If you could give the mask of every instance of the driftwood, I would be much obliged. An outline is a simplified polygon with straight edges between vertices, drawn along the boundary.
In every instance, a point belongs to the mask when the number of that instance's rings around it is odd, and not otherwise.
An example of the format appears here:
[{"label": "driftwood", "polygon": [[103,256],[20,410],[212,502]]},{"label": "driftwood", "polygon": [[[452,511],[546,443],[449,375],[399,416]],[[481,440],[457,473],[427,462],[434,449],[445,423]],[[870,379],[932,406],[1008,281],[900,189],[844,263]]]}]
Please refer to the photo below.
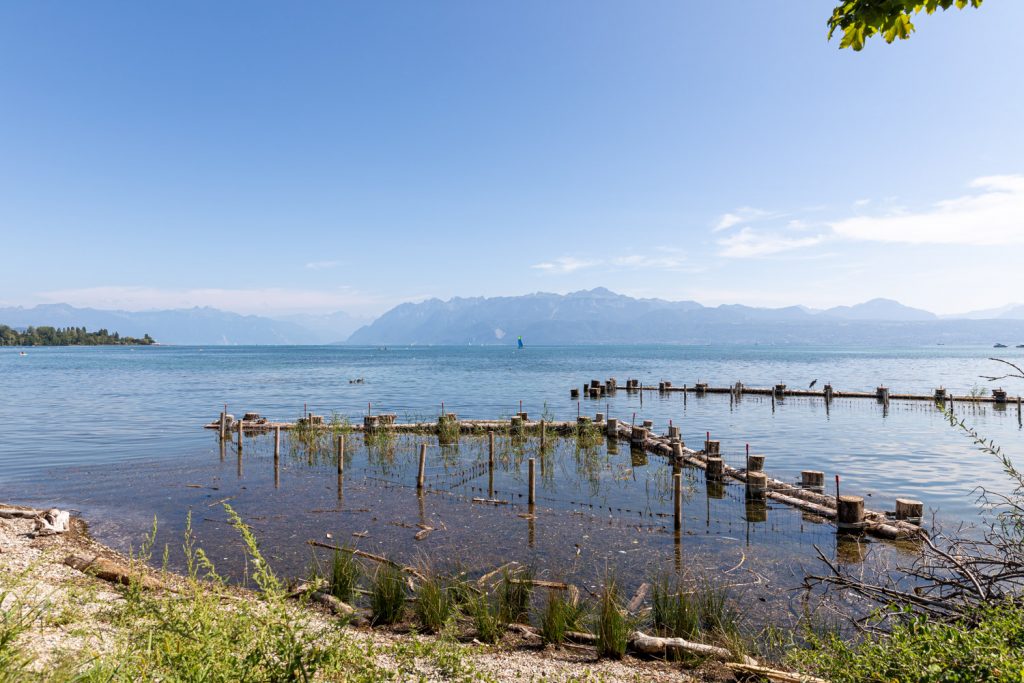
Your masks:
[{"label": "driftwood", "polygon": [[726,662],[724,666],[735,672],[754,675],[781,683],[829,683],[823,679],[804,674],[792,673],[773,669],[761,666],[731,662]]},{"label": "driftwood", "polygon": [[352,548],[347,548],[324,543],[312,539],[307,541],[309,545],[343,552],[347,552],[359,557],[383,564],[387,564],[400,570],[421,581],[425,581],[428,579],[422,573],[415,568],[410,566],[401,564],[382,556]]},{"label": "driftwood", "polygon": [[137,569],[97,555],[90,558],[79,555],[71,555],[64,559],[64,564],[77,570],[109,582],[125,585],[136,583],[144,588],[154,590],[160,590],[169,588],[164,582]]},{"label": "driftwood", "polygon": [[[569,642],[591,646],[597,645],[598,638],[595,634],[574,631],[567,631],[564,638]],[[520,623],[511,623],[506,627],[511,631],[540,638],[542,637],[539,629],[529,625]]]},{"label": "driftwood", "polygon": [[650,583],[645,582],[640,585],[626,610],[631,613],[634,613],[638,610],[650,588]]},{"label": "driftwood", "polygon": [[288,596],[296,599],[306,595],[313,601],[326,607],[333,613],[349,620],[358,625],[367,621],[365,611],[356,608],[315,586],[305,583],[299,583]]},{"label": "driftwood", "polygon": [[0,518],[8,518],[6,519],[17,518],[32,519],[46,512],[42,510],[9,508],[0,508]]},{"label": "driftwood", "polygon": [[491,499],[485,498],[475,497],[471,499],[473,503],[483,503],[497,505],[505,505],[510,502],[506,500],[496,499]]},{"label": "driftwood", "polygon": [[70,513],[65,510],[61,510],[53,508],[34,518],[34,528],[37,536],[42,536],[65,533],[70,529]]},{"label": "driftwood", "polygon": [[[715,659],[720,661],[727,662],[736,658],[729,650],[720,647],[698,643],[679,638],[668,638],[651,636],[636,630],[631,637],[629,643],[630,649],[646,655],[665,656],[671,654],[686,653]],[[743,664],[756,666],[757,662],[753,658],[742,656]]]}]

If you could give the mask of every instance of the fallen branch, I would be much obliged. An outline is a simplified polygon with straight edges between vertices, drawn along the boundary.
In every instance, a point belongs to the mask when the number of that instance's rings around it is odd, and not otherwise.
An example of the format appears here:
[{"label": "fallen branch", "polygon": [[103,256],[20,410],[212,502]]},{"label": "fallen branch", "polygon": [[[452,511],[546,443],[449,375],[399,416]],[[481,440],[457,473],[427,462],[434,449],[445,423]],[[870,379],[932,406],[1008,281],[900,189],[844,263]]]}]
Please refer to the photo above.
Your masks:
[{"label": "fallen branch", "polygon": [[[680,638],[667,638],[651,636],[636,630],[628,643],[631,649],[642,654],[660,656],[684,653],[707,657],[726,662],[736,659],[735,655],[725,648],[693,642]],[[757,666],[756,660],[746,656],[741,656],[743,664]]]},{"label": "fallen branch", "polygon": [[344,552],[350,553],[356,556],[376,562],[392,566],[422,581],[426,581],[427,577],[413,567],[401,564],[382,556],[356,549],[337,546],[310,539],[306,542],[313,546]]},{"label": "fallen branch", "polygon": [[808,675],[795,673],[786,672],[756,665],[728,662],[723,665],[736,672],[754,674],[781,683],[829,683],[823,679]]},{"label": "fallen branch", "polygon": [[135,583],[146,589],[161,590],[169,588],[164,582],[131,567],[97,555],[91,558],[78,555],[70,555],[64,560],[64,564],[77,570],[109,582],[124,585]]}]

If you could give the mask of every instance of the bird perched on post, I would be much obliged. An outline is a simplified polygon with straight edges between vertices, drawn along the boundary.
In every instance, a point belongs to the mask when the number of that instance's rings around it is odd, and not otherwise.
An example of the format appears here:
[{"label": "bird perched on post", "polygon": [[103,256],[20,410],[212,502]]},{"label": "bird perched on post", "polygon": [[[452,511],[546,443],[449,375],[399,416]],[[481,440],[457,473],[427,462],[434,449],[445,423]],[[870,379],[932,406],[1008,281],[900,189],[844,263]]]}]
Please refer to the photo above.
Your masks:
[{"label": "bird perched on post", "polygon": [[809,386],[809,389],[812,389],[816,384],[817,383],[817,379],[816,379],[812,381]]}]

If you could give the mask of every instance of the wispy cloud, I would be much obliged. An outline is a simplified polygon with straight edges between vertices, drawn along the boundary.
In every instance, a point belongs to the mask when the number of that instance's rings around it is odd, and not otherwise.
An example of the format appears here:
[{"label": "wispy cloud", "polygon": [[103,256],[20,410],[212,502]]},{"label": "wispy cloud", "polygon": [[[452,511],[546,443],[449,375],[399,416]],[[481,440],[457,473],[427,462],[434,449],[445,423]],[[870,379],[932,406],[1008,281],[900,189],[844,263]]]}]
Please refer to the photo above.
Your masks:
[{"label": "wispy cloud", "polygon": [[322,270],[334,268],[340,265],[340,261],[332,260],[326,261],[319,261],[307,262],[304,267],[305,269],[312,270]]},{"label": "wispy cloud", "polygon": [[726,213],[719,217],[718,221],[713,228],[713,232],[719,232],[741,224],[763,219],[772,215],[772,212],[750,207],[740,207],[731,212]]},{"label": "wispy cloud", "polygon": [[682,250],[671,247],[658,247],[655,253],[649,254],[632,254],[614,258],[611,262],[613,266],[621,268],[638,268],[664,270],[680,270],[686,263],[686,256]]},{"label": "wispy cloud", "polygon": [[552,260],[531,265],[530,267],[547,273],[558,274],[565,274],[596,266],[601,264],[601,260],[593,260],[585,259],[569,256],[564,256]]},{"label": "wispy cloud", "polygon": [[75,306],[137,311],[145,310],[187,308],[208,306],[240,313],[272,314],[298,312],[330,312],[341,310],[348,312],[378,312],[393,303],[348,287],[319,290],[276,288],[230,289],[224,288],[188,289],[165,289],[141,286],[102,286],[88,288],[47,291],[36,294],[36,300],[45,303],[67,303]]},{"label": "wispy cloud", "polygon": [[855,216],[832,223],[831,228],[837,236],[850,239],[894,243],[923,244],[951,244],[985,246],[998,246],[1024,243],[1024,175],[998,175],[979,178],[969,183],[976,193],[938,202],[928,209],[920,211],[899,210],[878,216]]},{"label": "wispy cloud", "polygon": [[752,258],[761,257],[813,246],[821,243],[826,238],[822,235],[795,237],[775,232],[768,232],[756,231],[750,228],[744,228],[737,233],[719,241],[720,255],[729,258]]}]

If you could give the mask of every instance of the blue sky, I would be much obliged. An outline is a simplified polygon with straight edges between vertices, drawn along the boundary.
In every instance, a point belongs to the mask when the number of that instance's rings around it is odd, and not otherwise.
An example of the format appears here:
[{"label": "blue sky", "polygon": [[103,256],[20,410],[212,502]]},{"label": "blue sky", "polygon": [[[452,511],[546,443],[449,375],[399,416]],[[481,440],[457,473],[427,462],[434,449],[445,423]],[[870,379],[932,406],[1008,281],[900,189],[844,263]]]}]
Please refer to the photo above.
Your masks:
[{"label": "blue sky", "polygon": [[1019,51],[1024,2],[989,0],[983,8],[918,19],[913,39],[890,47],[875,40],[860,54],[825,41],[825,21],[834,2],[581,2],[3,3],[0,16],[0,305],[54,302],[134,309],[208,305],[244,312],[345,311],[373,315],[398,302],[432,296],[506,295],[605,286],[628,294],[717,303],[830,306],[886,296],[939,312],[957,312],[1024,300],[1024,76]]}]

